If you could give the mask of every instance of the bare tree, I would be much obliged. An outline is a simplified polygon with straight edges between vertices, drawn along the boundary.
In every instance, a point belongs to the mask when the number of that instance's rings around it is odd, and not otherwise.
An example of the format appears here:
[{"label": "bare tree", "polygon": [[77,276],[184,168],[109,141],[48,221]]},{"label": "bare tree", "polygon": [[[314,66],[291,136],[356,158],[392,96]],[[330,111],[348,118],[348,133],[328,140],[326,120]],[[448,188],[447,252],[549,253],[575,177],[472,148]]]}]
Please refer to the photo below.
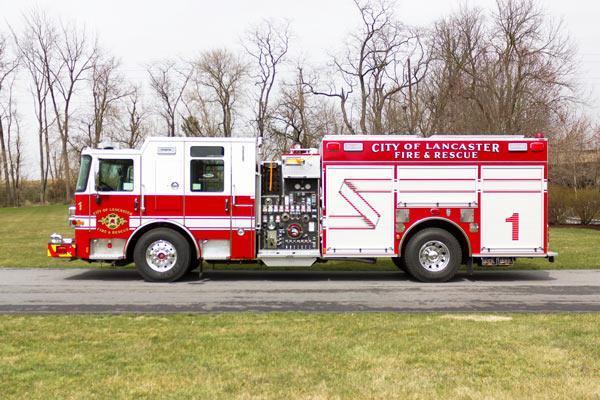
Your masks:
[{"label": "bare tree", "polygon": [[594,135],[591,121],[585,116],[571,116],[569,112],[562,115],[559,122],[561,129],[550,138],[549,155],[549,163],[553,166],[549,170],[549,181],[564,187],[572,188],[576,193],[579,189],[597,186],[600,182],[600,175],[598,151],[598,137]]},{"label": "bare tree", "polygon": [[[208,89],[207,101],[217,104],[220,110],[221,116],[221,135],[227,137],[232,136],[234,124],[234,116],[238,99],[239,93],[244,83],[244,78],[247,71],[247,67],[241,59],[226,49],[219,49],[203,52],[195,64],[197,71],[196,79],[198,83],[197,87]],[[199,92],[198,97],[203,99],[203,94]]]},{"label": "bare tree", "polygon": [[279,68],[284,61],[288,51],[290,38],[289,23],[280,23],[270,20],[265,20],[262,24],[251,28],[246,34],[244,47],[252,59],[254,64],[250,76],[254,83],[258,91],[256,98],[257,107],[255,110],[255,114],[258,136],[264,136],[266,125],[270,116],[269,102]]},{"label": "bare tree", "polygon": [[22,64],[28,72],[31,79],[30,89],[34,102],[35,114],[37,122],[39,158],[40,184],[39,199],[42,204],[46,203],[47,188],[51,157],[50,152],[49,127],[55,122],[51,117],[49,121],[47,106],[49,84],[46,78],[50,75],[46,69],[49,64],[48,60],[56,41],[56,33],[53,29],[53,25],[48,22],[43,14],[34,11],[23,18],[24,26],[23,32],[19,34],[12,31],[15,44]]},{"label": "bare tree", "polygon": [[[386,0],[354,0],[355,5],[361,16],[361,28],[349,36],[344,55],[340,57],[334,57],[332,61],[333,67],[342,83],[340,89],[334,92],[331,85],[329,91],[315,89],[313,93],[338,98],[347,129],[353,133],[357,131],[364,134],[373,133],[378,134],[385,133],[394,128],[389,125],[386,112],[391,102],[399,102],[412,108],[412,88],[422,80],[427,68],[427,58],[417,30],[404,25],[398,21],[393,12],[395,3]],[[348,101],[358,113],[358,128],[348,117]],[[352,101],[354,93],[357,97],[356,101]]]},{"label": "bare tree", "polygon": [[493,110],[497,110],[495,123],[500,132],[515,133],[531,126],[526,121],[531,121],[537,112],[547,113],[562,110],[562,105],[571,100],[573,85],[570,80],[574,72],[574,50],[567,35],[563,32],[560,24],[553,26],[545,23],[545,16],[534,0],[497,0],[497,11],[493,16],[495,28],[492,33],[491,48],[497,61],[491,70],[487,82],[492,81],[491,76],[496,76],[495,85],[488,83],[492,96],[492,106],[489,114],[494,116]]},{"label": "bare tree", "polygon": [[103,137],[105,132],[107,123],[109,119],[117,120],[117,109],[116,104],[119,100],[128,95],[123,78],[118,72],[119,62],[113,57],[103,57],[99,54],[92,66],[90,83],[92,91],[93,101],[93,117],[91,123],[88,124],[88,145],[97,148]]},{"label": "bare tree", "polygon": [[12,86],[9,98],[9,102],[6,130],[7,153],[8,159],[8,166],[10,170],[11,187],[12,193],[13,205],[18,207],[21,203],[21,190],[22,172],[23,154],[22,150],[23,146],[20,124],[20,118],[15,107],[13,99]]},{"label": "bare tree", "polygon": [[295,144],[299,144],[305,147],[310,147],[309,141],[310,141],[307,110],[308,111],[306,96],[306,85],[303,85],[303,76],[302,67],[298,67],[298,75],[296,81],[290,84],[285,85],[282,91],[280,100],[273,118],[273,123],[270,128],[272,139],[275,141],[276,147],[281,153],[285,151]]},{"label": "bare tree", "polygon": [[[70,24],[61,23],[56,45],[45,57],[45,68],[51,102],[56,118],[56,123],[61,141],[61,168],[63,173],[65,188],[65,200],[72,198],[72,187],[69,154],[69,144],[71,137],[70,125],[73,113],[71,108],[76,91],[82,81],[86,78],[86,74],[93,68],[93,64],[97,54],[97,44],[94,40],[90,41],[85,31]],[[44,19],[45,23],[51,24],[50,20]]]},{"label": "bare tree", "polygon": [[203,88],[199,87],[199,82],[194,78],[195,91],[189,95],[189,99],[185,103],[187,114],[182,124],[182,130],[185,136],[206,137],[211,137],[222,136],[222,133],[218,107],[216,107],[214,102],[209,101],[203,97]]},{"label": "bare tree", "polygon": [[147,117],[147,113],[141,99],[141,88],[138,86],[134,86],[126,91],[127,93],[121,102],[124,109],[120,119],[119,129],[116,130],[110,138],[116,142],[122,144],[129,148],[135,148],[139,146],[147,133],[147,128],[145,121]]},{"label": "bare tree", "polygon": [[[5,37],[0,35],[0,97],[0,126],[0,155],[2,159],[2,168],[4,172],[5,182],[7,197],[7,204],[11,204],[15,205],[16,199],[16,194],[11,190],[10,169],[9,165],[10,151],[10,127],[13,120],[13,108],[12,86],[14,82],[14,74],[18,66],[18,59],[10,56],[7,45],[7,41]],[[2,101],[8,87],[8,94],[6,102]],[[9,125],[8,126],[5,133],[5,124]]]},{"label": "bare tree", "polygon": [[487,19],[477,10],[462,9],[456,14],[436,24],[432,39],[432,69],[422,101],[428,104],[425,117],[434,122],[427,131],[434,132],[442,129],[464,133],[532,133],[542,130],[549,133],[563,111],[574,104],[574,87],[572,80],[575,67],[573,46],[559,24],[551,24],[534,0],[497,0],[495,12]]},{"label": "bare tree", "polygon": [[297,76],[294,82],[284,83],[278,102],[267,130],[267,155],[273,156],[286,151],[295,144],[300,144],[303,148],[317,147],[324,134],[333,134],[340,133],[342,124],[339,114],[335,111],[335,107],[329,99],[313,95],[307,85],[304,84],[303,69],[300,65],[297,69]]},{"label": "bare tree", "polygon": [[6,200],[6,205],[14,205],[14,198],[12,194],[11,185],[9,164],[8,157],[8,153],[6,143],[4,128],[5,121],[9,118],[1,113],[0,114],[0,147],[2,163],[2,167],[4,174],[5,186],[7,199]]},{"label": "bare tree", "polygon": [[223,136],[221,128],[220,108],[215,101],[211,101],[209,97],[210,95],[209,91],[199,79],[199,73],[195,64],[194,65],[195,71],[190,82],[187,92],[182,99],[186,112],[181,127],[183,134],[189,137],[212,137]]},{"label": "bare tree", "polygon": [[[14,75],[8,85],[8,93],[5,101],[0,102],[0,146],[2,162],[2,167],[4,171],[6,193],[7,195],[7,204],[17,207],[20,203],[21,168],[23,159],[22,154],[22,143],[19,120],[15,105],[13,93],[14,81]],[[2,80],[6,83],[6,77]]]},{"label": "bare tree", "polygon": [[193,72],[193,68],[188,65],[179,66],[174,60],[167,60],[155,64],[148,68],[148,72],[150,77],[150,84],[155,93],[158,97],[160,104],[159,114],[166,121],[167,127],[167,136],[172,137],[177,136],[177,122],[178,110],[184,93]]},{"label": "bare tree", "polygon": [[350,134],[357,134],[351,116],[353,114],[347,112],[347,108],[354,91],[354,82],[351,80],[344,82],[348,85],[335,83],[335,77],[330,77],[327,85],[327,89],[315,89],[320,86],[319,84],[319,78],[314,73],[309,79],[303,77],[302,85],[310,89],[311,94],[339,100],[341,113],[344,127]]},{"label": "bare tree", "polygon": [[462,7],[450,18],[439,20],[434,25],[429,38],[429,53],[430,59],[428,73],[417,98],[417,103],[421,114],[419,119],[420,133],[426,137],[434,133],[468,133],[481,132],[481,115],[474,114],[471,89],[475,81],[465,72],[467,68],[478,70],[478,60],[482,57],[485,50],[485,20],[479,9]]}]

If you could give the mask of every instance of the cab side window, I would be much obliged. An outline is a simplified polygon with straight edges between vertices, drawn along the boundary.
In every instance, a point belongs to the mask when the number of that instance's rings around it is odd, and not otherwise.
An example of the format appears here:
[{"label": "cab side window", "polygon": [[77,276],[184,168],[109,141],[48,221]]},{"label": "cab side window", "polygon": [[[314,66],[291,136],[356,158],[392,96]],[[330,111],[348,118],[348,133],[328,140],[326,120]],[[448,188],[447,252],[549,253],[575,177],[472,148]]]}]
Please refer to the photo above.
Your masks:
[{"label": "cab side window", "polygon": [[134,187],[133,174],[133,160],[129,159],[100,159],[98,189],[100,191],[115,191],[122,192],[133,191]]},{"label": "cab side window", "polygon": [[221,146],[193,146],[190,150],[190,155],[195,158],[198,157],[198,159],[192,159],[190,167],[191,172],[190,177],[191,182],[190,189],[193,192],[224,192],[224,148]]}]

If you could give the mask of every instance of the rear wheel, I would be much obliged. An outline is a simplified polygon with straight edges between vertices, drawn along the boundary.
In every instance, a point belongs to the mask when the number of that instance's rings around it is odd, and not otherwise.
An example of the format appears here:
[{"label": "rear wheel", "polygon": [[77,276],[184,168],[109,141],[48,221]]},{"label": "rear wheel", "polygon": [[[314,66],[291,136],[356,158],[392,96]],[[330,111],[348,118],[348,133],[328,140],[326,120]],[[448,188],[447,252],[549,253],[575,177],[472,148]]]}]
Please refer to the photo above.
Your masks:
[{"label": "rear wheel", "polygon": [[409,241],[405,250],[405,259],[407,270],[415,279],[426,282],[443,282],[452,278],[455,274],[460,266],[461,255],[461,248],[456,238],[447,231],[437,228],[427,228],[415,234]]},{"label": "rear wheel", "polygon": [[174,281],[180,278],[187,272],[191,262],[191,256],[189,244],[185,238],[177,232],[170,229],[162,228],[158,228],[145,233],[136,244],[134,251],[134,262],[139,273],[148,281],[161,282],[169,282]]}]

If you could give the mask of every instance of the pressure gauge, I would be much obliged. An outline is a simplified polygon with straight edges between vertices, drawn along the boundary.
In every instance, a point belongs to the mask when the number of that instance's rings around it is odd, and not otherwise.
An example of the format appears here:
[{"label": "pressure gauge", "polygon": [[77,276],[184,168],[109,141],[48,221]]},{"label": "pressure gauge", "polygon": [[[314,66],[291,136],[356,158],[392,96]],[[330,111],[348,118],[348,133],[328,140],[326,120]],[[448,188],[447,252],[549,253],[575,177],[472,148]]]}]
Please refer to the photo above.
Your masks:
[{"label": "pressure gauge", "polygon": [[287,234],[290,238],[295,239],[299,238],[302,234],[302,229],[299,225],[295,224],[292,224],[287,227]]}]

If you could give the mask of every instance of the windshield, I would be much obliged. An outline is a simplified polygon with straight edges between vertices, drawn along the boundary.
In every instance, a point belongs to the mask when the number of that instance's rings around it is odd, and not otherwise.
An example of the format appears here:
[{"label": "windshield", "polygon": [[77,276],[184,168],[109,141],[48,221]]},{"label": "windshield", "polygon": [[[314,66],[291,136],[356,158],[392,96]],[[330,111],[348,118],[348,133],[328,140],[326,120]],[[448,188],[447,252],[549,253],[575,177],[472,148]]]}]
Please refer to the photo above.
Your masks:
[{"label": "windshield", "polygon": [[75,191],[78,192],[82,192],[86,191],[89,174],[91,163],[91,156],[87,155],[82,156],[81,164],[79,174]]}]

